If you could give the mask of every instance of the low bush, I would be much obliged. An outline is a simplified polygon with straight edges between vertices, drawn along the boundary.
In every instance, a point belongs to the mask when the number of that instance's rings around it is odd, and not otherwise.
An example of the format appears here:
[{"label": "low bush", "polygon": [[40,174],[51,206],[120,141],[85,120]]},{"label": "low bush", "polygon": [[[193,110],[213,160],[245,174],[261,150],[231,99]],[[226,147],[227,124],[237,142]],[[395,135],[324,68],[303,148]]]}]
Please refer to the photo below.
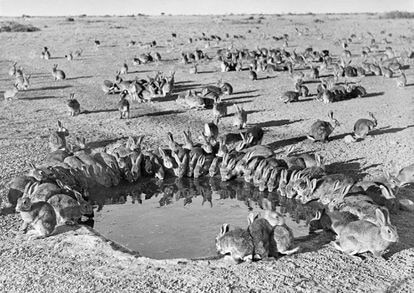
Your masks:
[{"label": "low bush", "polygon": [[17,22],[12,21],[9,21],[5,22],[0,22],[0,32],[31,32],[40,31],[40,29],[30,24],[21,24]]}]

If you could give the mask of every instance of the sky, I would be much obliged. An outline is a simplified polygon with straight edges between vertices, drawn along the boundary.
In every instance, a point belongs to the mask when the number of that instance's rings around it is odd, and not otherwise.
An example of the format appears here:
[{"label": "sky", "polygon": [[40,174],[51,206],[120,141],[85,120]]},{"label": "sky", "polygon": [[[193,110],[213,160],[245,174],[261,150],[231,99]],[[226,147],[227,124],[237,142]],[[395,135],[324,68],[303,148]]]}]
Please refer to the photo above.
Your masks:
[{"label": "sky", "polygon": [[226,14],[231,13],[238,14],[242,13],[249,14],[266,13],[264,14],[286,13],[290,12],[295,13],[305,13],[309,12],[320,13],[363,12],[382,12],[394,10],[410,11],[414,12],[414,0],[200,0],[81,0],[0,0],[0,16],[20,16],[23,14],[38,16],[79,15],[79,14],[96,15],[121,15],[136,14],[140,13],[152,15],[158,15],[162,12],[169,14]]}]

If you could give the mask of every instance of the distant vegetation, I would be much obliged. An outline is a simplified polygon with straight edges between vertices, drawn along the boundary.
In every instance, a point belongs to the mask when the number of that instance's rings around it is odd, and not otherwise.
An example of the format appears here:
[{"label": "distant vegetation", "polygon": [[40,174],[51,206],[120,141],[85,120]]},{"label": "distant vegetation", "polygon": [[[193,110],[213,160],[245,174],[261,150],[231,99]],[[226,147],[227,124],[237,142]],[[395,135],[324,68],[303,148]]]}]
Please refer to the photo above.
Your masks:
[{"label": "distant vegetation", "polygon": [[17,22],[12,21],[9,21],[5,22],[0,22],[0,32],[31,32],[40,31],[40,29],[29,24],[21,24]]},{"label": "distant vegetation", "polygon": [[392,12],[387,12],[380,16],[380,18],[391,19],[407,19],[414,18],[414,12],[400,11],[390,11]]}]

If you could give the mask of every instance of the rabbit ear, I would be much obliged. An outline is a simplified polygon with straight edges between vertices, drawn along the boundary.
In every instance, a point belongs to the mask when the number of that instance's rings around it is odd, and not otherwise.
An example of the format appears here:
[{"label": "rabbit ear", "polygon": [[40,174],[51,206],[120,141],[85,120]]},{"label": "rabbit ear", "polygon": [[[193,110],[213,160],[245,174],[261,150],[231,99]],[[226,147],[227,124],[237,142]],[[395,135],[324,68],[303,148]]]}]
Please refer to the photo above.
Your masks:
[{"label": "rabbit ear", "polygon": [[382,209],[377,208],[376,211],[375,210],[377,220],[380,225],[381,226],[385,226],[387,222],[385,217],[382,211],[380,210]]},{"label": "rabbit ear", "polygon": [[248,219],[248,225],[251,225],[254,221],[256,219],[260,216],[259,215],[252,212],[250,214],[249,212]]},{"label": "rabbit ear", "polygon": [[222,236],[228,232],[229,232],[230,227],[229,224],[226,223],[222,225],[220,230],[220,234],[218,235]]},{"label": "rabbit ear", "polygon": [[166,157],[166,153],[164,151],[161,147],[158,147],[159,153],[163,159],[164,158]]},{"label": "rabbit ear", "polygon": [[381,192],[384,197],[384,198],[389,199],[394,199],[396,198],[394,193],[392,189],[385,185],[381,184],[379,186],[381,190]]},{"label": "rabbit ear", "polygon": [[348,194],[353,185],[351,184],[349,184],[345,186],[341,189],[341,192],[340,197],[343,198],[344,198],[346,194]]},{"label": "rabbit ear", "polygon": [[254,140],[254,136],[252,135],[250,135],[247,141],[248,144],[252,144],[253,140]]},{"label": "rabbit ear", "polygon": [[63,182],[61,180],[57,179],[55,181],[58,186],[63,189],[65,189],[65,184],[63,184]]},{"label": "rabbit ear", "polygon": [[339,190],[340,189],[342,184],[341,183],[339,180],[336,180],[334,184],[333,189],[334,192]]},{"label": "rabbit ear", "polygon": [[311,184],[311,191],[313,192],[316,188],[317,183],[317,179],[312,179]]},{"label": "rabbit ear", "polygon": [[317,164],[318,167],[323,166],[323,159],[319,154],[315,154],[315,160]]}]

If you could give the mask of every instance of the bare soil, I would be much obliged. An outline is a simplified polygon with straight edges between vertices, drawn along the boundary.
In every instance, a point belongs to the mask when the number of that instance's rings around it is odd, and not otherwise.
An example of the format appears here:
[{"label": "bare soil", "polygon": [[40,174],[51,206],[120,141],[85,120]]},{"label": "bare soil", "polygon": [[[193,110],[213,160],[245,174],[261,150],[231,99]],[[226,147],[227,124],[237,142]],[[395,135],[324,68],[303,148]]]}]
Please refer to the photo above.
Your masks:
[{"label": "bare soil", "polygon": [[[30,90],[18,93],[16,101],[0,102],[0,199],[6,199],[8,180],[28,170],[26,162],[41,163],[48,151],[47,139],[58,118],[69,128],[72,140],[76,136],[83,136],[97,149],[128,135],[146,135],[146,146],[165,145],[168,130],[178,137],[189,127],[194,134],[213,118],[210,111],[185,110],[170,99],[150,104],[132,104],[132,120],[120,120],[116,107],[117,97],[104,95],[100,87],[104,79],[114,80],[115,73],[126,59],[130,65],[130,78],[152,76],[158,71],[176,70],[177,92],[216,82],[221,77],[234,86],[235,93],[226,100],[242,104],[248,112],[248,125],[261,125],[266,131],[264,142],[277,151],[294,144],[304,151],[318,152],[327,159],[328,171],[345,173],[360,179],[379,178],[383,169],[393,172],[413,162],[413,116],[414,76],[411,62],[407,71],[408,87],[397,89],[395,80],[376,76],[365,77],[360,82],[369,91],[366,97],[326,105],[309,99],[294,104],[283,104],[278,99],[284,91],[293,89],[293,83],[285,72],[271,73],[260,72],[257,81],[248,80],[247,72],[220,73],[217,60],[199,64],[199,75],[188,74],[189,67],[178,62],[179,52],[203,49],[212,57],[218,49],[232,45],[236,48],[279,47],[283,44],[270,38],[288,33],[290,37],[288,50],[302,51],[310,45],[317,50],[328,49],[337,56],[344,50],[334,42],[355,33],[361,40],[349,44],[355,63],[360,62],[361,48],[370,43],[369,30],[380,43],[385,36],[396,53],[412,45],[414,20],[388,20],[372,15],[308,15],[303,16],[266,16],[261,21],[256,15],[252,21],[246,16],[172,17],[85,17],[69,22],[62,18],[31,18],[26,20],[42,31],[29,33],[0,33],[0,90],[12,89],[13,80],[7,73],[14,60],[32,75]],[[350,257],[325,244],[328,235],[321,233],[309,240],[301,253],[269,261],[231,265],[223,260],[151,260],[126,250],[85,227],[71,229],[60,227],[56,235],[43,240],[30,241],[13,233],[20,226],[20,216],[16,214],[0,215],[0,291],[7,292],[304,292],[408,292],[414,289],[414,213],[402,210],[390,218],[399,231],[400,241],[392,246],[383,259]],[[315,119],[326,119],[330,109],[341,123],[328,143],[311,143],[304,137]],[[356,119],[368,116],[368,111],[374,112],[379,122],[378,129],[361,142],[346,144],[342,138],[352,131]],[[226,39],[217,45],[212,41],[209,48],[205,48],[206,42],[187,43],[187,37],[200,36],[202,32],[220,35],[246,35],[246,40]],[[148,51],[161,53],[164,62],[132,67],[131,57]],[[65,102],[72,91],[86,113],[68,118]],[[54,82],[51,73],[53,63],[67,73],[68,80]],[[157,48],[126,47],[130,40],[146,42],[157,40]],[[71,62],[64,59],[64,55],[83,47],[83,56]],[[40,52],[45,45],[51,50],[52,60],[40,60]],[[413,188],[405,188],[398,196],[414,200]],[[222,120],[222,128],[232,130],[232,115]],[[97,51],[93,43],[96,38],[103,44]],[[312,94],[316,91],[316,83],[308,84]],[[295,27],[304,32],[298,36]],[[170,37],[173,32],[177,33],[177,39]],[[380,49],[388,45],[382,43]]]}]

